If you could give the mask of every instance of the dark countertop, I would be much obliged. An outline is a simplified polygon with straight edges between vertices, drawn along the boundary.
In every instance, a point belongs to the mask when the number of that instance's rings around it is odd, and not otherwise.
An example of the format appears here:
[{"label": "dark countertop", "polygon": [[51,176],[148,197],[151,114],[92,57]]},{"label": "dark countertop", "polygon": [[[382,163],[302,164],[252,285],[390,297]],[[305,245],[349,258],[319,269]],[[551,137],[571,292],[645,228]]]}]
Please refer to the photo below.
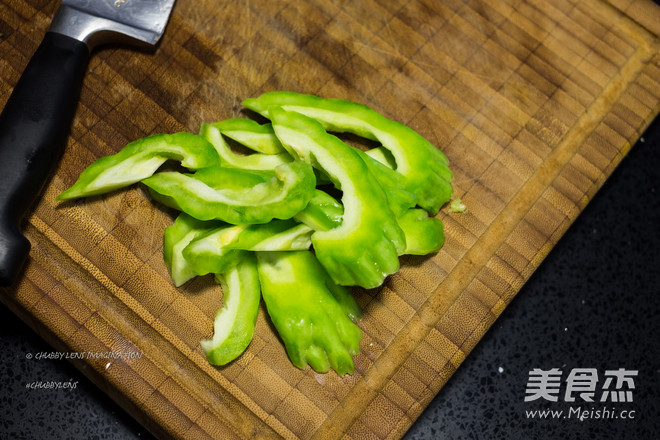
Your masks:
[{"label": "dark countertop", "polygon": [[[587,439],[660,439],[660,226],[660,120],[656,120],[531,278],[408,433],[405,440],[438,439]],[[54,351],[42,339],[4,307],[0,305],[0,406],[0,439],[66,438],[71,439],[147,439],[152,436],[65,360],[27,359],[32,354]],[[584,402],[579,397],[572,404],[565,400],[566,380],[572,369],[594,369],[598,376],[596,399],[600,398],[605,385],[607,370],[636,370],[632,402]],[[547,371],[555,368],[562,371],[562,381],[557,403],[542,399],[524,402],[529,372],[536,368]],[[545,409],[565,412],[555,419],[530,418],[531,412]],[[50,381],[69,384],[67,389],[31,389],[32,384]],[[585,412],[591,419],[577,420],[577,409]]]}]

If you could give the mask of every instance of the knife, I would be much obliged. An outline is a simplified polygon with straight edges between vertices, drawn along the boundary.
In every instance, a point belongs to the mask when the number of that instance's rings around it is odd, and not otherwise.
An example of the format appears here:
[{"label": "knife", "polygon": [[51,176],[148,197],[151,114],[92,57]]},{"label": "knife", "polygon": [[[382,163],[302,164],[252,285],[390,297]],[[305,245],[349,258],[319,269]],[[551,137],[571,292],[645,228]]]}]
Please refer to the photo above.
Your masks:
[{"label": "knife", "polygon": [[50,27],[19,80],[0,115],[0,286],[9,286],[16,280],[29,254],[30,243],[20,230],[20,225],[27,212],[38,198],[50,174],[55,167],[66,145],[75,112],[83,78],[92,49],[99,45],[112,42],[135,43],[149,47],[158,44],[169,19],[175,0],[63,0]]}]

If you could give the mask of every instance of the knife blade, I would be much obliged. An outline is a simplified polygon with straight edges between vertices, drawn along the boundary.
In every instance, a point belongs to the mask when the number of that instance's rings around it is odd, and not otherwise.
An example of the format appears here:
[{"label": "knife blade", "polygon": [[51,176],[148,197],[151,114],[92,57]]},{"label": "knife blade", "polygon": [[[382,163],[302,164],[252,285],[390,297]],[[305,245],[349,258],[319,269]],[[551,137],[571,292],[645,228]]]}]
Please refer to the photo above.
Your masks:
[{"label": "knife blade", "polygon": [[176,0],[63,0],[42,41],[26,67],[0,115],[0,286],[9,286],[16,280],[29,255],[30,243],[20,230],[21,222],[37,199],[66,146],[84,75],[92,50],[98,45],[116,42],[155,46],[163,34]]}]

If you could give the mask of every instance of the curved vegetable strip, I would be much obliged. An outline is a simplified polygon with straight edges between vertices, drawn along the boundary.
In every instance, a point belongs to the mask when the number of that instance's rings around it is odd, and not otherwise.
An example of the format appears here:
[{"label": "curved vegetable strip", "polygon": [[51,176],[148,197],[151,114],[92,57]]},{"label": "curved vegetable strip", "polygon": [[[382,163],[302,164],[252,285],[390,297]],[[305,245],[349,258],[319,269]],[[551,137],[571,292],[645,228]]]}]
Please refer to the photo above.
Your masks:
[{"label": "curved vegetable strip", "polygon": [[301,114],[272,108],[270,112],[276,134],[287,150],[327,174],[337,188],[341,190],[344,213],[341,225],[328,231],[317,231],[312,236],[312,241],[317,257],[338,285],[356,285],[367,288],[378,287],[387,275],[394,273],[399,269],[398,253],[405,249],[405,238],[387,204],[386,196],[356,150],[325,131],[319,123]]},{"label": "curved vegetable strip", "polygon": [[315,96],[289,92],[276,91],[266,93],[257,98],[248,99],[243,102],[244,106],[265,116],[270,118],[270,108],[279,107],[289,111],[299,112],[320,122],[328,131],[352,133],[373,140],[379,141],[392,155],[396,164],[396,170],[406,178],[406,189],[417,196],[419,205],[434,215],[440,207],[451,198],[452,191],[451,184],[452,174],[448,167],[448,160],[444,154],[415,131],[404,125],[388,119],[367,106],[340,99],[325,99]]},{"label": "curved vegetable strip", "polygon": [[200,134],[213,145],[220,157],[223,166],[252,170],[270,170],[282,164],[292,161],[291,155],[285,152],[273,155],[257,153],[248,155],[241,155],[234,153],[224,139],[221,133],[215,124],[202,124]]},{"label": "curved vegetable strip", "polygon": [[200,221],[182,212],[177,218],[174,223],[166,228],[164,232],[164,259],[172,278],[173,282],[176,287],[180,286],[197,275],[183,255],[183,250],[193,239],[218,227],[218,222],[206,222]]},{"label": "curved vegetable strip", "polygon": [[[195,171],[194,178],[202,182],[213,189],[220,190],[247,191],[257,185],[262,184],[275,177],[275,173],[271,171],[245,170],[234,168],[227,168],[220,166],[212,166]],[[151,188],[148,188],[150,196],[156,201],[164,205],[180,211],[184,211],[177,202],[177,198],[159,193]]]},{"label": "curved vegetable strip", "polygon": [[[230,190],[236,192],[246,191],[277,177],[273,171],[262,170],[244,170],[236,168],[227,168],[220,166],[212,166],[214,167],[203,168],[194,172],[194,178],[202,182],[211,188],[217,190]],[[151,188],[148,189],[150,196],[156,201],[164,205],[180,211],[184,211],[179,205],[176,198],[161,194]]]},{"label": "curved vegetable strip", "polygon": [[272,155],[287,152],[285,150],[275,135],[271,124],[260,124],[252,119],[242,118],[233,118],[224,120],[213,124],[222,134],[250,149],[259,153],[268,154]]},{"label": "curved vegetable strip", "polygon": [[357,319],[360,315],[359,307],[347,289],[334,284],[321,265],[310,251],[292,251],[290,252],[257,252],[258,270],[264,300],[269,315],[285,345],[288,356],[295,366],[302,369],[309,365],[317,372],[327,372],[331,367],[340,375],[351,374],[355,370],[351,355],[358,354],[361,331],[350,318]]},{"label": "curved vegetable strip", "polygon": [[[311,166],[301,161],[295,161],[278,166],[274,171],[273,177],[250,188],[242,189],[228,189],[211,186],[192,175],[175,172],[162,172],[142,181],[145,185],[166,198],[174,202],[174,206],[200,220],[218,219],[232,224],[245,224],[266,223],[274,218],[283,219],[291,218],[305,207],[314,194],[315,186],[315,178]],[[203,174],[213,174],[212,168],[199,171]]]},{"label": "curved vegetable strip", "polygon": [[299,224],[292,220],[274,220],[266,224],[227,226],[210,230],[192,240],[183,251],[183,255],[195,274],[200,275],[224,272],[249,251],[268,251],[299,250],[308,249],[311,245],[311,235],[313,230],[303,224]]},{"label": "curved vegetable strip", "polygon": [[212,188],[219,190],[223,189],[237,191],[243,191],[264,183],[271,179],[276,178],[276,173],[272,170],[246,170],[235,168],[228,168],[220,166],[198,169],[194,174],[195,179],[199,180]]},{"label": "curved vegetable strip", "polygon": [[125,187],[149,177],[165,162],[169,159],[179,160],[184,167],[194,170],[219,164],[219,157],[212,145],[201,136],[182,132],[173,134],[157,134],[134,141],[125,146],[121,151],[114,155],[104,157],[93,163],[83,171],[74,185],[60,194],[56,200],[64,200],[101,194]]},{"label": "curved vegetable strip", "polygon": [[260,299],[260,287],[255,256],[248,254],[227,272],[216,277],[217,281],[221,284],[223,292],[223,306],[217,313],[214,320],[214,333],[212,339],[199,341],[204,351],[209,362],[214,365],[225,365],[238,357],[249,345],[253,337]]}]

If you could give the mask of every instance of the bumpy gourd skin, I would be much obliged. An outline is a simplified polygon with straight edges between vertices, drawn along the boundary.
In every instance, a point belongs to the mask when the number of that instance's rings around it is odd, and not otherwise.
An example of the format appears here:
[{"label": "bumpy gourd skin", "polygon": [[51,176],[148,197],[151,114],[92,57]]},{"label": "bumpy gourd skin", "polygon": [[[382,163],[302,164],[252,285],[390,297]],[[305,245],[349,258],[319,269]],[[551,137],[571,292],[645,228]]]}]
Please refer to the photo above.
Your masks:
[{"label": "bumpy gourd skin", "polygon": [[425,255],[438,251],[444,243],[444,226],[440,219],[430,216],[428,212],[422,209],[415,208],[417,198],[411,193],[402,189],[401,176],[398,172],[390,168],[386,156],[382,162],[361,151],[360,153],[386,194],[390,208],[397,217],[397,222],[403,231],[405,236],[406,246],[404,254],[411,255]]},{"label": "bumpy gourd skin", "polygon": [[356,149],[356,151],[367,165],[369,171],[374,177],[384,191],[386,195],[388,205],[394,215],[399,216],[410,209],[414,208],[417,203],[417,196],[404,188],[406,183],[404,176],[361,151]]},{"label": "bumpy gourd skin", "polygon": [[[312,168],[302,161],[293,161],[279,166],[275,168],[273,177],[250,188],[235,189],[214,187],[192,175],[175,172],[161,172],[143,180],[143,184],[162,196],[159,200],[179,209],[200,220],[220,220],[233,224],[246,224],[265,223],[275,218],[280,219],[291,218],[305,207],[314,194],[316,181]],[[213,172],[213,168],[207,168],[199,172],[208,174]],[[250,173],[247,169],[240,172]]]},{"label": "bumpy gourd skin", "polygon": [[432,214],[436,214],[442,205],[450,199],[452,192],[451,181],[453,176],[448,166],[448,161],[445,155],[423,137],[407,126],[388,119],[368,106],[341,99],[326,99],[311,95],[281,91],[274,91],[243,101],[244,106],[268,118],[271,107],[278,107],[290,111],[301,113],[318,121],[327,131],[352,133],[365,138],[379,141],[391,154],[396,165],[395,169],[405,177],[406,181],[405,189],[416,195],[420,206]]},{"label": "bumpy gourd skin", "polygon": [[344,211],[341,226],[325,231],[316,231],[312,236],[313,247],[319,260],[336,283],[342,285],[355,285],[367,288],[373,288],[381,285],[385,278],[399,269],[398,255],[405,249],[405,237],[387,203],[387,197],[356,150],[329,133],[317,122],[299,113],[285,111],[279,108],[271,108],[269,112],[276,135],[291,154],[325,173],[337,188],[342,191],[342,201]]},{"label": "bumpy gourd skin", "polygon": [[182,166],[190,170],[195,170],[219,164],[220,159],[218,154],[211,144],[201,136],[184,132],[172,134],[158,134],[139,139],[128,144],[121,151],[116,154],[98,159],[83,171],[74,185],[58,195],[57,200],[65,200],[102,194],[128,186],[149,177],[164,163],[169,159],[179,160]]},{"label": "bumpy gourd skin", "polygon": [[361,329],[351,320],[360,318],[360,309],[348,290],[343,287],[335,285],[311,252],[306,250],[286,252],[257,252],[257,264],[263,297],[268,313],[284,344],[291,362],[297,367],[303,369],[308,365],[318,372],[327,372],[331,367],[340,375],[351,374],[354,370],[352,356],[360,351]]},{"label": "bumpy gourd skin", "polygon": [[341,225],[344,210],[342,205],[334,198],[322,190],[317,189],[314,195],[305,208],[293,217],[293,219],[315,230],[327,230],[332,229]]},{"label": "bumpy gourd skin", "polygon": [[404,254],[409,255],[425,255],[439,251],[443,245],[445,240],[444,231],[444,226],[441,220],[435,217],[429,216],[427,212],[422,209],[410,209],[397,218],[398,223],[404,232],[406,239],[406,248]]}]

